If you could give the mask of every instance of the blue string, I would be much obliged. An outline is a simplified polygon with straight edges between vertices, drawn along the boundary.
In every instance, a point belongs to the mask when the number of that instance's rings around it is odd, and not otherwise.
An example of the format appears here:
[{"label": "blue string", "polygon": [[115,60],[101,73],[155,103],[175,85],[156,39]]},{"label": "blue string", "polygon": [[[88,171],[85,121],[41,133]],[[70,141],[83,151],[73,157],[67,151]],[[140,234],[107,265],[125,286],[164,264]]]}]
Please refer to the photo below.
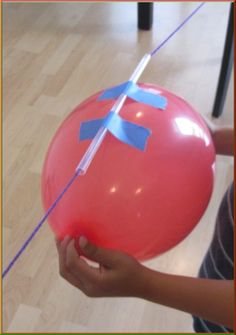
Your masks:
[{"label": "blue string", "polygon": [[43,217],[37,225],[33,231],[29,236],[17,253],[14,257],[10,262],[6,269],[4,271],[2,275],[2,277],[3,279],[10,270],[14,264],[23,252],[34,237],[39,230],[50,214],[64,195],[75,180],[82,170],[78,169],[73,176],[69,181],[63,190],[59,195],[54,202],[49,208]]},{"label": "blue string", "polygon": [[[61,199],[75,180],[80,173],[82,171],[78,169],[62,191],[58,196],[54,202],[47,211],[43,217],[32,232],[19,250],[10,262],[6,269],[4,270],[2,274],[2,278],[4,278],[11,269],[20,256],[24,251],[27,247],[31,241],[40,229],[52,211],[57,205]],[[179,26],[161,43],[151,52],[151,56],[153,57],[171,37],[177,33],[189,20],[205,3],[201,3]]]},{"label": "blue string", "polygon": [[170,38],[174,35],[189,21],[192,16],[194,16],[197,12],[205,3],[201,3],[185,20],[170,34],[164,41],[162,41],[151,53],[152,58],[164,44],[165,45]]}]

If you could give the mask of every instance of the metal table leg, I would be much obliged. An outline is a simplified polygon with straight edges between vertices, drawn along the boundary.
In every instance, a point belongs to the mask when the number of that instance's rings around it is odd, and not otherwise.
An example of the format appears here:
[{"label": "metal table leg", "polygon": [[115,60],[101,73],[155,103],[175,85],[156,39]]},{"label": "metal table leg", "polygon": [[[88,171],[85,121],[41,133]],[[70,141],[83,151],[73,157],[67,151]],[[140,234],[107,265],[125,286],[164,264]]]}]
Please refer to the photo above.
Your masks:
[{"label": "metal table leg", "polygon": [[212,114],[213,117],[219,117],[222,113],[226,96],[229,83],[233,65],[234,53],[234,3],[231,3],[229,18],[228,24],[225,44],[220,73],[218,83],[214,104]]},{"label": "metal table leg", "polygon": [[152,28],[153,18],[153,4],[152,2],[148,2],[146,3],[138,3],[138,28],[144,30],[149,30]]}]

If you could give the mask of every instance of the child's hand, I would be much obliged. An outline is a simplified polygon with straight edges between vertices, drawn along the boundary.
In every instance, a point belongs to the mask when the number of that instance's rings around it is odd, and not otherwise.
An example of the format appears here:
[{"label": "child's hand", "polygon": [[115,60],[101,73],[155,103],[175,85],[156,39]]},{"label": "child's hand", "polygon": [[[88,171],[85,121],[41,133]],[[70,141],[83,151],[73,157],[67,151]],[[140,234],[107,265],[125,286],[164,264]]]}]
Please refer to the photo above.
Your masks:
[{"label": "child's hand", "polygon": [[79,240],[79,245],[83,255],[92,260],[100,264],[99,268],[90,267],[85,260],[80,257],[75,247],[75,241],[69,238],[66,238],[62,241],[57,241],[57,247],[59,258],[60,275],[70,283],[81,290],[88,296],[92,297],[111,296],[139,296],[144,288],[145,286],[145,268],[132,257],[124,253],[117,251],[107,249],[99,248],[88,242],[83,236]]},{"label": "child's hand", "polygon": [[187,312],[200,317],[211,322],[223,325],[233,329],[234,325],[234,280],[205,279],[166,274],[151,270],[143,266],[132,257],[120,252],[96,247],[90,243],[84,238],[80,238],[80,248],[84,255],[100,264],[100,268],[94,268],[88,265],[79,255],[75,247],[75,241],[69,238],[65,238],[62,242],[57,242],[60,270],[61,275],[70,283],[91,297],[120,296],[130,296],[142,298],[156,303]]}]

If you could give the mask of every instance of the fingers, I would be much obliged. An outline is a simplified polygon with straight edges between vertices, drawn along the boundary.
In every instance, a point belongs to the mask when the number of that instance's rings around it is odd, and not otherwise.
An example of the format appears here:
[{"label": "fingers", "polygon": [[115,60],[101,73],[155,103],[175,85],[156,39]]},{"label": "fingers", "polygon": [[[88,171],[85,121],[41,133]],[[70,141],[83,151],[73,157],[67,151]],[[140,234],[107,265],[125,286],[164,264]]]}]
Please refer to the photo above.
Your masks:
[{"label": "fingers", "polygon": [[82,289],[82,284],[80,280],[74,276],[68,268],[66,263],[67,247],[70,242],[71,242],[71,238],[70,237],[66,237],[63,241],[56,240],[56,244],[59,258],[59,269],[60,275],[74,286],[78,288]]},{"label": "fingers", "polygon": [[84,281],[85,282],[91,280],[98,279],[98,275],[99,273],[98,269],[92,267],[87,264],[86,261],[79,257],[78,253],[74,245],[74,241],[70,241],[68,245],[67,246],[66,260],[66,264],[71,273],[78,278],[83,282]]},{"label": "fingers", "polygon": [[71,240],[71,239],[68,235],[65,239],[61,241],[57,240],[56,243],[57,248],[59,257],[59,267],[60,273],[62,272],[66,272],[66,252],[67,246]]},{"label": "fingers", "polygon": [[98,281],[100,272],[98,268],[94,268],[90,266],[81,258],[80,258],[78,253],[74,245],[74,240],[68,237],[67,237],[61,242],[57,240],[57,247],[59,258],[59,265],[60,275],[71,283],[81,289],[85,286],[87,282],[93,281]]},{"label": "fingers", "polygon": [[109,268],[111,268],[116,263],[117,257],[117,252],[112,250],[107,249],[99,248],[95,245],[91,243],[83,236],[79,238],[79,245],[85,256],[86,256],[92,260],[93,260]]},{"label": "fingers", "polygon": [[99,263],[99,268],[94,268],[88,265],[86,261],[80,257],[75,245],[75,241],[69,238],[64,239],[62,242],[57,242],[57,246],[58,250],[60,271],[61,275],[73,285],[80,289],[87,295],[92,297],[105,296],[111,296],[112,294],[119,295],[126,290],[127,282],[129,282],[130,273],[134,273],[130,267],[137,268],[137,262],[135,261],[129,256],[120,252],[107,249],[100,248],[89,242],[83,237],[79,239],[79,243],[81,250],[85,256]]}]

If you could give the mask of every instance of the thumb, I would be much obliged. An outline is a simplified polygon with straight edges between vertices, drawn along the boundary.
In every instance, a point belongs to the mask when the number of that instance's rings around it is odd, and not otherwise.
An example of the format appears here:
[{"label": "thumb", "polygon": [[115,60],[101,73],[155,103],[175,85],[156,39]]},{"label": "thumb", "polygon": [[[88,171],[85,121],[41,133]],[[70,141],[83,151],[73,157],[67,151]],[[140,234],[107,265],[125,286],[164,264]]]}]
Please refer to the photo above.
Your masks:
[{"label": "thumb", "polygon": [[84,255],[88,257],[90,259],[95,261],[108,267],[112,267],[113,264],[114,266],[115,258],[115,251],[108,249],[101,248],[91,243],[83,236],[82,235],[79,239],[79,245],[82,252],[83,250]]}]

